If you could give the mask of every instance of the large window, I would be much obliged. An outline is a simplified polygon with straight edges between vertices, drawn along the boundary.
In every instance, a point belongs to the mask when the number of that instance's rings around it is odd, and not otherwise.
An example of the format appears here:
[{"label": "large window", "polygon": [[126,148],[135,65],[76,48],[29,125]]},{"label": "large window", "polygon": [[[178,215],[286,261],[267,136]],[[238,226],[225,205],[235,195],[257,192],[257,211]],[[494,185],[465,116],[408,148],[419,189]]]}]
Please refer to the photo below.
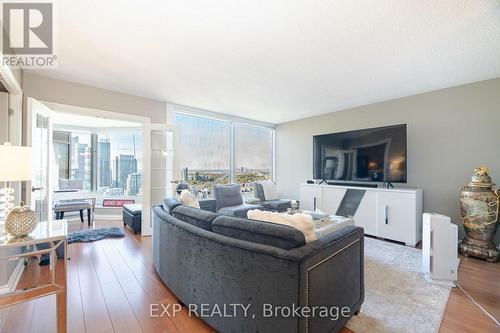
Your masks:
[{"label": "large window", "polygon": [[222,120],[178,112],[175,112],[175,120],[180,128],[180,154],[181,178],[195,188],[200,196],[210,195],[214,184],[238,183],[242,185],[242,193],[250,194],[252,190],[252,183],[257,180],[273,178],[273,172],[274,130],[271,128],[246,124],[226,119]]},{"label": "large window", "polygon": [[235,157],[235,177],[236,182],[242,185],[242,192],[252,192],[252,183],[258,180],[269,179],[273,179],[273,131],[267,128],[252,126],[236,123],[234,127]]},{"label": "large window", "polygon": [[216,120],[177,113],[175,118],[176,122],[180,127],[180,140],[181,150],[180,154],[181,176],[182,180],[187,182],[201,194],[205,195],[209,194],[214,184],[226,184],[230,183],[231,175],[230,170],[231,130],[229,122]]},{"label": "large window", "polygon": [[80,190],[97,191],[103,197],[128,196],[132,197],[141,195],[142,181],[142,133],[138,130],[112,130],[108,131],[89,129],[89,131],[57,128],[54,132],[53,142],[56,178],[54,184],[55,190]]}]

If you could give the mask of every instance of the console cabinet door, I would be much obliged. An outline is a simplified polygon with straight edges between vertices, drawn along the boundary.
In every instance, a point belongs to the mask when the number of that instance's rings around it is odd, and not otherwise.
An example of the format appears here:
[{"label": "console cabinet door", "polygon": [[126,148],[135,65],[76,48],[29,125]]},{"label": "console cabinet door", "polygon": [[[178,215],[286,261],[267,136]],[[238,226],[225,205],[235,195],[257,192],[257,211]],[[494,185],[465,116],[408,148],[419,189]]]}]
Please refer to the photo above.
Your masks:
[{"label": "console cabinet door", "polygon": [[366,191],[354,216],[355,224],[356,225],[364,228],[364,233],[370,235],[377,236],[377,218],[374,213],[377,211],[377,192],[373,191]]},{"label": "console cabinet door", "polygon": [[415,195],[411,193],[395,192],[384,192],[386,191],[377,193],[377,217],[378,237],[401,241],[403,241],[408,244],[412,243],[412,236],[414,232],[415,218],[416,214],[415,209]]},{"label": "console cabinet door", "polygon": [[336,213],[343,199],[346,192],[345,188],[328,187],[324,187],[321,198],[321,210],[325,213],[332,215]]},{"label": "console cabinet door", "polygon": [[303,210],[308,210],[313,211],[317,208],[321,209],[322,188],[318,186],[312,186],[302,185],[300,188],[300,208]]}]

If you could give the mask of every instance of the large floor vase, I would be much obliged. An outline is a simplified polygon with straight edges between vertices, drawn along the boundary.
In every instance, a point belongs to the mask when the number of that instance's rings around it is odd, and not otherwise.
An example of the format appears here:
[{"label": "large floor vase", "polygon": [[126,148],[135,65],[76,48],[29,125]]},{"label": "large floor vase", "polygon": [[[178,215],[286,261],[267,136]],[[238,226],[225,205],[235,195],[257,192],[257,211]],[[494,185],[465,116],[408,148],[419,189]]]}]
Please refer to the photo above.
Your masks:
[{"label": "large floor vase", "polygon": [[490,262],[495,262],[499,260],[500,256],[500,251],[494,246],[493,239],[498,224],[500,204],[500,190],[493,191],[493,184],[489,175],[486,167],[475,169],[471,182],[467,185],[460,188],[461,219],[466,232],[466,236],[459,247],[462,255],[484,259]]}]

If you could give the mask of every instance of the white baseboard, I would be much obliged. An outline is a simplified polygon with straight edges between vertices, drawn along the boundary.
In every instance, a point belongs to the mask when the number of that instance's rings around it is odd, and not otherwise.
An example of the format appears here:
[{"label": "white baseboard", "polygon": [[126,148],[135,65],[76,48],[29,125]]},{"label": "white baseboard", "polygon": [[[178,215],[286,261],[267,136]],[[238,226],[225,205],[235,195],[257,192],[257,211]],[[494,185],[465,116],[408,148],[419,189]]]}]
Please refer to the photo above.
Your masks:
[{"label": "white baseboard", "polygon": [[6,285],[0,286],[0,295],[14,292],[16,289],[18,283],[24,270],[25,265],[24,264],[24,259],[19,259],[19,260],[16,266],[7,283]]},{"label": "white baseboard", "polygon": [[118,215],[112,214],[114,215],[96,215],[96,219],[114,220],[123,220],[123,216],[122,215]]}]

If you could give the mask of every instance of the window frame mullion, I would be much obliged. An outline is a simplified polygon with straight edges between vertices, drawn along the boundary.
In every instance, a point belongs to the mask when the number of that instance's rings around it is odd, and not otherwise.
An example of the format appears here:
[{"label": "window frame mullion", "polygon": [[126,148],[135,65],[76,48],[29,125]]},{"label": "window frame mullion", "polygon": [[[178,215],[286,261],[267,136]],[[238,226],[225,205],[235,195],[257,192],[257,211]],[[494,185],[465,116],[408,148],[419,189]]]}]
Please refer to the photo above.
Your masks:
[{"label": "window frame mullion", "polygon": [[231,185],[236,183],[235,166],[235,152],[236,154],[235,148],[236,150],[235,143],[235,128],[234,123],[232,120],[230,123],[230,181]]},{"label": "window frame mullion", "polygon": [[98,167],[97,153],[98,145],[98,134],[94,133],[91,133],[91,183],[92,185],[91,190],[93,191],[97,191]]}]

